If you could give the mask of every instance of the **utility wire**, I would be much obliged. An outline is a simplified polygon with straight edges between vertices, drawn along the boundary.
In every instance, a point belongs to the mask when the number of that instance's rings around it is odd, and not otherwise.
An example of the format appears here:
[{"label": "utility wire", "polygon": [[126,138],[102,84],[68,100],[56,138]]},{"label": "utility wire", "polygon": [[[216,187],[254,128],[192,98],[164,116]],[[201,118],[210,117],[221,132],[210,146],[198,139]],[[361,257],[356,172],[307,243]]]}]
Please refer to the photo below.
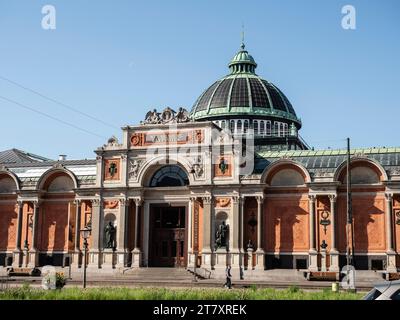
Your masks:
[{"label": "utility wire", "polygon": [[0,95],[0,99],[1,99],[19,106],[23,108],[31,111],[41,115],[58,122],[76,129],[86,133],[97,137],[103,139],[107,139],[107,138],[98,134],[85,129],[68,122],[53,116],[41,111],[37,110],[34,108],[18,102],[16,101]]},{"label": "utility wire", "polygon": [[35,90],[29,88],[12,80],[7,78],[0,75],[0,79],[5,81],[18,87],[32,93],[41,97],[47,100],[57,104],[69,110],[84,116],[90,119],[109,127],[116,129],[121,129],[91,115],[81,111],[71,106],[57,100],[53,98],[47,96]]}]

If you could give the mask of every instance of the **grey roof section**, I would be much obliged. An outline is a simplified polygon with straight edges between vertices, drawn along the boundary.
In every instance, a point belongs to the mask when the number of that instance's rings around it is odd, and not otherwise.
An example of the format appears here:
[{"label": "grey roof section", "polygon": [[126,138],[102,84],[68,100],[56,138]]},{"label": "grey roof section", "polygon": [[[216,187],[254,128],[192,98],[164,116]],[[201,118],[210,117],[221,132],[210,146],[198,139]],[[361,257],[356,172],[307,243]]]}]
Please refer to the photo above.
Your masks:
[{"label": "grey roof section", "polygon": [[17,149],[13,148],[13,149],[2,151],[0,151],[0,164],[11,164],[32,163],[39,163],[45,161],[52,161],[51,159],[47,158],[31,153]]},{"label": "grey roof section", "polygon": [[8,164],[3,164],[8,168],[31,167],[51,167],[55,165],[56,164],[60,164],[64,166],[70,166],[91,165],[96,165],[96,160],[94,159],[83,159],[81,160],[72,160],[56,161],[50,160],[52,161],[48,161],[29,163]]},{"label": "grey roof section", "polygon": [[[291,151],[281,151],[277,152],[271,151],[261,151],[256,154],[254,173],[258,174],[262,173],[265,168],[272,163],[280,159],[284,158],[293,160],[301,164],[311,173],[319,172],[320,173],[333,174],[338,167],[344,162],[346,161],[346,150],[320,150],[316,151],[312,150],[295,150]],[[353,156],[364,157],[376,161],[386,169],[384,170],[400,166],[400,148],[368,148],[364,149],[354,149],[349,152]]]}]

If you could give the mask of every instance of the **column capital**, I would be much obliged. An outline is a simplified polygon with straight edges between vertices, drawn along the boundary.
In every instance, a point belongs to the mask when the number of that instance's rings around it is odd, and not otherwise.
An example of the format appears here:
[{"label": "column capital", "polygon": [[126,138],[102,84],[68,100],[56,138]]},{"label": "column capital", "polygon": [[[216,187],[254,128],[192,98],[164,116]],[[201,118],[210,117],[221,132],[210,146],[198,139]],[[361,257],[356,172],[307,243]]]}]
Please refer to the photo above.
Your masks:
[{"label": "column capital", "polygon": [[316,200],[316,195],[312,194],[309,194],[308,197],[311,202],[315,202]]},{"label": "column capital", "polygon": [[258,204],[262,204],[264,200],[264,196],[262,195],[258,195],[254,197],[256,198]]},{"label": "column capital", "polygon": [[92,206],[101,206],[103,201],[101,200],[103,199],[94,198],[96,199],[90,199],[90,200],[92,204]]},{"label": "column capital", "polygon": [[233,195],[232,197],[231,195],[232,202],[235,204],[239,203],[241,199],[242,198],[238,195]]},{"label": "column capital", "polygon": [[393,193],[385,192],[385,197],[387,201],[392,201],[393,197]]},{"label": "column capital", "polygon": [[34,209],[37,208],[41,207],[40,206],[43,202],[43,200],[41,199],[35,199],[37,200],[33,200],[32,202],[34,206]]},{"label": "column capital", "polygon": [[202,199],[203,203],[206,204],[212,204],[214,199],[212,196],[203,196]]},{"label": "column capital", "polygon": [[73,205],[74,204],[78,206],[82,203],[82,200],[80,199],[74,199],[73,201]]},{"label": "column capital", "polygon": [[335,194],[329,194],[328,196],[331,202],[336,202],[337,198],[337,195]]},{"label": "column capital", "polygon": [[136,203],[134,204],[138,207],[142,205],[144,201],[143,198],[139,197],[136,197],[134,198],[131,199]]},{"label": "column capital", "polygon": [[193,195],[191,195],[190,197],[189,195],[189,200],[192,202],[196,201],[198,197]]},{"label": "column capital", "polygon": [[119,201],[120,205],[123,206],[129,206],[130,202],[130,199],[126,198],[120,198]]},{"label": "column capital", "polygon": [[19,200],[18,198],[17,202],[17,206],[21,208],[23,206],[24,200]]}]

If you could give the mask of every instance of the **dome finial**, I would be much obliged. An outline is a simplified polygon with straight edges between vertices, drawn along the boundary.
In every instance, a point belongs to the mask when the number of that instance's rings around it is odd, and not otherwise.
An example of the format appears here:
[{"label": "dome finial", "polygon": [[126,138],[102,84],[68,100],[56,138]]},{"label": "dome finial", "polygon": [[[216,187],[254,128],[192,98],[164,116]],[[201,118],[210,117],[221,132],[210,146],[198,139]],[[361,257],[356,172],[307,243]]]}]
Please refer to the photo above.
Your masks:
[{"label": "dome finial", "polygon": [[244,40],[245,34],[244,29],[244,25],[242,22],[242,26],[241,41],[241,48],[243,51],[245,47]]}]

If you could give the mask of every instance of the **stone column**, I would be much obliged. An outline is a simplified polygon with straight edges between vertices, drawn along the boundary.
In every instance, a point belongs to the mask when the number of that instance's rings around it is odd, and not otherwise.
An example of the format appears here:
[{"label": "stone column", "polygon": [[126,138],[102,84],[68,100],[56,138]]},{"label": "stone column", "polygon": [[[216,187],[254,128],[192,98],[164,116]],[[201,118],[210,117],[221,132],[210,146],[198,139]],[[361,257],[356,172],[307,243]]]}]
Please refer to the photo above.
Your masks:
[{"label": "stone column", "polygon": [[255,269],[264,270],[265,268],[264,258],[263,237],[263,209],[264,197],[262,196],[258,196],[256,197],[257,203],[257,249],[255,253],[256,255],[256,260]]},{"label": "stone column", "polygon": [[337,199],[336,195],[332,194],[333,195],[329,195],[330,203],[331,219],[330,217],[331,223],[331,247],[329,255],[330,255],[330,264],[329,271],[335,272],[339,272],[339,253],[337,249],[336,238],[336,199]]},{"label": "stone column", "polygon": [[102,214],[102,199],[92,199],[92,217],[91,222],[92,220],[91,229],[92,229],[91,234],[91,245],[89,251],[89,261],[88,268],[93,268],[95,269],[100,268],[100,264],[101,260],[100,257],[101,251],[102,245],[101,247],[102,239],[100,239],[102,232],[101,230],[102,226],[101,222],[102,220],[101,214]]},{"label": "stone column", "polygon": [[188,267],[194,267],[193,246],[193,241],[192,243],[193,235],[193,230],[192,223],[193,225],[194,205],[195,197],[190,197],[188,205],[188,215],[187,213],[188,220],[187,245],[188,250],[188,254],[187,258],[188,264],[187,262]]},{"label": "stone column", "polygon": [[23,202],[21,201],[17,201],[17,209],[18,213],[17,222],[16,246],[15,250],[13,252],[13,265],[11,265],[15,268],[20,267],[22,263],[21,258],[22,258],[21,253],[21,240],[22,230],[23,210]]},{"label": "stone column", "polygon": [[32,243],[31,248],[29,251],[29,260],[28,267],[33,268],[38,266],[39,264],[39,253],[37,247],[39,223],[40,201],[38,200],[33,202],[34,206],[33,222],[32,235]]},{"label": "stone column", "polygon": [[386,214],[385,212],[386,218],[386,243],[387,253],[386,251],[387,257],[387,272],[390,273],[395,273],[397,272],[396,261],[396,253],[393,246],[393,220],[392,222],[393,216],[393,208],[392,204],[393,200],[393,195],[389,193],[385,193],[386,201]]},{"label": "stone column", "polygon": [[202,258],[202,262],[201,267],[211,269],[211,258],[213,250],[212,248],[213,244],[212,241],[214,238],[213,232],[216,227],[211,225],[214,223],[213,215],[212,200],[212,196],[202,197],[203,203],[203,239],[202,254],[201,252]]},{"label": "stone column", "polygon": [[72,266],[75,268],[79,267],[80,263],[79,261],[81,252],[80,247],[80,232],[81,212],[81,201],[77,199],[74,201],[75,207],[75,232],[74,237],[75,241],[73,257],[72,262]]},{"label": "stone column", "polygon": [[239,199],[240,209],[240,241],[239,245],[240,257],[240,262],[239,262],[242,269],[243,271],[244,267],[244,258],[246,251],[246,249],[243,244],[244,242],[244,212],[245,198],[244,196]]},{"label": "stone column", "polygon": [[240,253],[239,249],[240,235],[240,200],[239,196],[232,196],[232,220],[231,225],[229,228],[229,233],[232,233],[232,242],[229,246],[229,252],[230,264],[232,268],[239,268],[241,264],[240,263]]},{"label": "stone column", "polygon": [[119,216],[117,230],[117,267],[120,268],[127,266],[128,255],[127,244],[127,237],[126,233],[127,225],[127,221],[129,213],[129,203],[130,203],[129,199],[124,198],[119,200],[120,204],[119,209]]},{"label": "stone column", "polygon": [[140,226],[139,224],[140,220],[139,218],[141,214],[143,202],[141,198],[136,198],[134,199],[135,205],[135,221],[134,248],[132,252],[132,267],[139,267],[141,266],[142,256],[142,252],[140,248],[139,239]]},{"label": "stone column", "polygon": [[314,195],[309,195],[309,242],[310,240],[309,247],[310,247],[309,252],[309,271],[318,271],[317,255],[318,255],[316,248],[315,233],[315,206],[316,196]]}]

